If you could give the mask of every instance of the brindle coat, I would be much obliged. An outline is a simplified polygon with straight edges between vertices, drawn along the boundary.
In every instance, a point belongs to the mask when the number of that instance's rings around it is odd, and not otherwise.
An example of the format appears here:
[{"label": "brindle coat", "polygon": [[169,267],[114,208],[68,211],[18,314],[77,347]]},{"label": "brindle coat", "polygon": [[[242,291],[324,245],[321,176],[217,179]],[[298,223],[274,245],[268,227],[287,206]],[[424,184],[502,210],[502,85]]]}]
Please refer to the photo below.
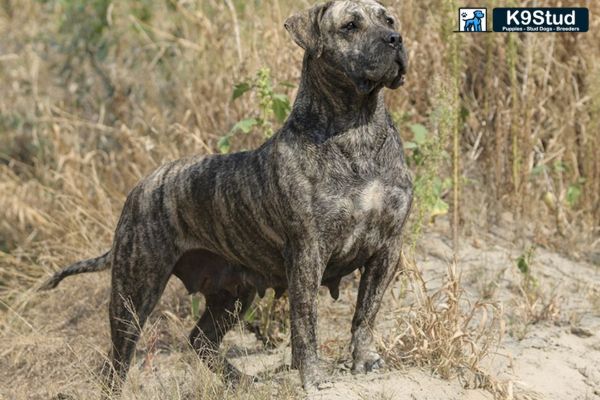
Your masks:
[{"label": "brindle coat", "polygon": [[[102,256],[74,264],[52,277],[43,288],[54,288],[65,276],[112,267],[112,290],[109,310],[112,340],[112,365],[117,384],[126,376],[139,334],[138,328],[154,308],[171,275],[179,277],[190,292],[201,292],[206,298],[206,310],[189,337],[192,344],[204,356],[218,348],[222,338],[234,322],[233,311],[242,312],[251,304],[256,292],[262,294],[268,286],[290,294],[293,366],[299,369],[304,388],[311,389],[321,381],[317,352],[317,294],[320,284],[328,286],[333,297],[337,297],[340,279],[360,267],[362,272],[352,327],[353,372],[365,372],[382,365],[374,345],[372,331],[382,297],[400,262],[401,232],[413,199],[411,179],[405,163],[401,140],[384,105],[382,87],[396,88],[403,83],[406,66],[406,54],[393,16],[377,1],[330,1],[289,17],[284,26],[305,51],[301,81],[293,109],[283,128],[256,150],[225,155],[195,156],[166,164],[141,181],[128,195],[115,234],[112,249]],[[133,323],[132,308],[140,324]]]}]

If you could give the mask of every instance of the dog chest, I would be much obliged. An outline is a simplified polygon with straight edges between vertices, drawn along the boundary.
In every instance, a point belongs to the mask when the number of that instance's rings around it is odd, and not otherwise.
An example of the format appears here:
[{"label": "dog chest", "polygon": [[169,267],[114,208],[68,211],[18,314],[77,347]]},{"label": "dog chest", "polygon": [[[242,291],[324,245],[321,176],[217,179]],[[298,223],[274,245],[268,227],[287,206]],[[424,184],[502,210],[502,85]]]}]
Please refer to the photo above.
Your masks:
[{"label": "dog chest", "polygon": [[399,234],[410,205],[410,189],[397,185],[387,183],[379,179],[374,179],[361,185],[343,196],[330,196],[322,201],[326,204],[323,208],[327,210],[325,217],[321,219],[323,232],[331,246],[331,257],[333,263],[343,263],[363,262],[362,258],[368,257],[388,241]]}]

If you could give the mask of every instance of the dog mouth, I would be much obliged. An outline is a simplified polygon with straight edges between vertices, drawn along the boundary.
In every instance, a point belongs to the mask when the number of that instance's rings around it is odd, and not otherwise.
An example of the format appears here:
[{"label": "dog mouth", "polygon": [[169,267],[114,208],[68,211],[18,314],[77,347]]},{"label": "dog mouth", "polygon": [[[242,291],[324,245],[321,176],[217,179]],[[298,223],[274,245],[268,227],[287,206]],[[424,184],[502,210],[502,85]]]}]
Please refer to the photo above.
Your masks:
[{"label": "dog mouth", "polygon": [[361,94],[368,94],[377,88],[386,87],[391,89],[395,89],[403,85],[406,80],[406,60],[403,56],[399,54],[384,72],[379,72],[371,71],[362,76],[357,79],[353,79],[356,87]]},{"label": "dog mouth", "polygon": [[389,87],[394,89],[399,87],[400,86],[404,85],[406,78],[406,70],[404,62],[400,61],[396,61],[396,63],[398,67],[398,71],[396,76],[391,82]]},{"label": "dog mouth", "polygon": [[359,79],[356,83],[357,88],[360,93],[365,94],[372,92],[375,88],[384,86],[391,89],[395,89],[405,84],[405,74],[400,72],[396,75],[390,80],[385,81],[368,79],[367,78]]},{"label": "dog mouth", "polygon": [[406,78],[406,71],[405,62],[402,60],[395,60],[395,72],[392,79],[386,82],[385,86],[391,89],[395,89],[405,84]]},{"label": "dog mouth", "polygon": [[405,84],[405,74],[398,73],[392,80],[388,80],[387,82],[383,82],[379,80],[361,79],[356,83],[357,88],[361,94],[366,94],[372,92],[375,88],[384,86],[391,89],[395,89]]},{"label": "dog mouth", "polygon": [[399,74],[391,83],[389,86],[392,89],[394,89],[404,85],[405,81],[405,75],[403,74]]}]

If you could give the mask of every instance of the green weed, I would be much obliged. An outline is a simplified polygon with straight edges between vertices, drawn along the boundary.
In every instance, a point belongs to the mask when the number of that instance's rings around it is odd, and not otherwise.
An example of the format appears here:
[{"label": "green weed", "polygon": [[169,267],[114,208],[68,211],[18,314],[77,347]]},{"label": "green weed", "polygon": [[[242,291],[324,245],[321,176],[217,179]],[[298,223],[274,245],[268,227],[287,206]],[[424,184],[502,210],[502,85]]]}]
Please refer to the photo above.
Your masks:
[{"label": "green weed", "polygon": [[[267,138],[272,136],[275,124],[282,124],[285,120],[291,110],[291,104],[287,94],[274,91],[270,69],[263,66],[257,73],[255,77],[251,80],[238,83],[234,86],[232,97],[232,102],[249,92],[254,92],[259,101],[257,114],[251,117],[243,119],[237,122],[227,134],[221,137],[217,144],[218,149],[222,153],[229,153],[231,146],[231,141],[234,136],[239,133],[248,134],[255,131],[261,132],[263,136]],[[284,87],[294,87],[290,83],[282,82],[277,86]]]}]

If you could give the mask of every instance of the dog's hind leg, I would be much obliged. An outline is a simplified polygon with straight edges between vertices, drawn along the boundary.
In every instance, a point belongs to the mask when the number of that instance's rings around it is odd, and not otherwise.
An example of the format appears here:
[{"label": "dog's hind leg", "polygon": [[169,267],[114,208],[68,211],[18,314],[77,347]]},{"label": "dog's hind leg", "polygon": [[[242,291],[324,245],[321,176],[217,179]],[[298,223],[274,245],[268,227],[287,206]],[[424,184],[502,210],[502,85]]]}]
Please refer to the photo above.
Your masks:
[{"label": "dog's hind leg", "polygon": [[141,331],[149,315],[157,304],[171,274],[172,266],[168,264],[171,258],[166,256],[167,251],[160,255],[156,253],[133,251],[126,260],[119,253],[115,258],[112,274],[112,289],[109,312],[112,345],[111,354],[112,368],[107,369],[106,383],[111,394],[117,394],[126,377]]},{"label": "dog's hind leg", "polygon": [[253,289],[245,289],[240,291],[237,297],[225,290],[221,290],[212,294],[205,295],[206,303],[205,311],[191,332],[189,338],[191,344],[203,361],[215,372],[221,372],[221,367],[226,378],[230,380],[237,380],[243,376],[238,370],[225,360],[221,359],[218,355],[218,349],[221,342],[226,333],[230,330],[249,308],[255,296],[256,291]]}]

